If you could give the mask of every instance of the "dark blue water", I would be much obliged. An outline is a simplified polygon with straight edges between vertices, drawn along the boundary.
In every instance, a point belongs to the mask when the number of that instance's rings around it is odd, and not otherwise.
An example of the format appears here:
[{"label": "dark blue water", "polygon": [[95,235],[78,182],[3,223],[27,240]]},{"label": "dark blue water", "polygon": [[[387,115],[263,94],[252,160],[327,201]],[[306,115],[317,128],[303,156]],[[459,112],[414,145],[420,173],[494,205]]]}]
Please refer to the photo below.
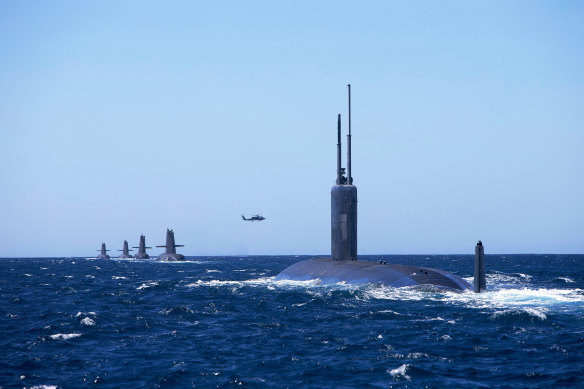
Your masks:
[{"label": "dark blue water", "polygon": [[[287,266],[306,257],[228,257],[194,258],[184,263],[126,260],[101,260],[80,258],[0,259],[0,387],[7,387],[218,387],[316,387],[320,388],[393,387],[584,387],[584,255],[530,255],[486,256],[489,292],[484,294],[421,291],[416,289],[342,285],[322,286],[315,282],[273,282],[273,277]],[[471,277],[473,256],[383,256],[385,261],[446,269],[465,277]]]}]

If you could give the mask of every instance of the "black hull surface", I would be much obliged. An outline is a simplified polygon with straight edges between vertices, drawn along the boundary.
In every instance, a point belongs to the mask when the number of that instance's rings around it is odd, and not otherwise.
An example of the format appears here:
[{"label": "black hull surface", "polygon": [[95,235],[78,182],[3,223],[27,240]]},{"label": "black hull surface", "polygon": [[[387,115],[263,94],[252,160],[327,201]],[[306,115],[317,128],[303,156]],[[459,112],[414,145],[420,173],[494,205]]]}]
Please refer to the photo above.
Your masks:
[{"label": "black hull surface", "polygon": [[184,261],[185,259],[184,255],[180,254],[168,253],[164,253],[157,256],[158,260],[163,261]]},{"label": "black hull surface", "polygon": [[384,264],[368,261],[333,261],[329,258],[320,258],[301,261],[288,267],[276,276],[275,280],[283,280],[304,281],[320,279],[323,284],[330,284],[343,282],[350,284],[361,284],[372,283],[395,287],[401,287],[419,285],[427,285],[453,289],[461,291],[473,289],[466,281],[451,273],[437,269],[395,264]]}]

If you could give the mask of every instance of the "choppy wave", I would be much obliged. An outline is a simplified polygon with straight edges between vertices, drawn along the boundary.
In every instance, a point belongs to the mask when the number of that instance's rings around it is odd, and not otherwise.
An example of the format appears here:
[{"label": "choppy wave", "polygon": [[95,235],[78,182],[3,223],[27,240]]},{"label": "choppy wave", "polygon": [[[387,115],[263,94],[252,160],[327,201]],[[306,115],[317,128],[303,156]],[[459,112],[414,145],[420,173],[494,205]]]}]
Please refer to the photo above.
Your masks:
[{"label": "choppy wave", "polygon": [[25,389],[56,389],[59,387],[56,385],[33,385],[35,386],[25,387]]},{"label": "choppy wave", "polygon": [[403,364],[397,368],[386,371],[396,380],[404,379],[410,382],[411,378],[407,373],[408,369],[410,365],[406,364]]},{"label": "choppy wave", "polygon": [[562,281],[566,283],[574,283],[576,282],[572,279],[568,277],[558,277],[555,279]]},{"label": "choppy wave", "polygon": [[496,311],[491,317],[492,320],[495,320],[509,316],[526,316],[531,318],[535,318],[541,320],[545,320],[547,317],[545,313],[540,310],[533,308],[522,308],[520,309],[511,309],[499,311]]},{"label": "choppy wave", "polygon": [[89,317],[85,317],[80,321],[80,325],[81,324],[89,326],[94,326],[96,323],[93,319]]},{"label": "choppy wave", "polygon": [[74,338],[79,337],[83,334],[79,333],[72,333],[68,334],[58,333],[59,334],[55,334],[48,336],[52,339],[57,340],[66,340]]},{"label": "choppy wave", "polygon": [[267,277],[263,278],[239,281],[231,280],[199,280],[194,283],[190,283],[185,286],[190,288],[197,287],[215,287],[234,286],[238,287],[251,286],[256,287],[269,286],[273,285],[273,277]]},{"label": "choppy wave", "polygon": [[137,287],[137,290],[140,290],[154,287],[159,285],[159,281],[150,281],[148,282],[142,283],[141,285]]},{"label": "choppy wave", "polygon": [[[291,257],[238,257],[180,262],[44,259],[5,259],[0,272],[0,297],[4,303],[0,331],[0,349],[11,358],[3,366],[3,387],[77,387],[95,383],[104,388],[129,387],[225,387],[236,385],[255,387],[452,387],[584,387],[581,367],[584,363],[584,282],[584,256],[525,257],[489,258],[488,292],[479,294],[417,287],[394,288],[375,285],[323,284],[319,281],[276,281],[274,275],[299,259]],[[410,262],[425,261],[428,266],[470,274],[468,257],[424,256]]]}]

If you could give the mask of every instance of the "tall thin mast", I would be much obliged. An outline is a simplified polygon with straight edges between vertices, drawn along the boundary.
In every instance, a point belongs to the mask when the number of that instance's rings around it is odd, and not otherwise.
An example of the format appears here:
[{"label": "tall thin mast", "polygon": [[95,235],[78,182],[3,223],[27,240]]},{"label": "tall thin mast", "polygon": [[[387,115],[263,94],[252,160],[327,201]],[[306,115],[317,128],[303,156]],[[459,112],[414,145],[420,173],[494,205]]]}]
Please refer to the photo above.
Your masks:
[{"label": "tall thin mast", "polygon": [[348,185],[352,185],[351,164],[351,86],[352,85],[348,84],[348,124],[347,147],[347,181]]},{"label": "tall thin mast", "polygon": [[341,171],[341,114],[338,114],[338,133],[337,154],[337,179],[336,183],[337,185],[341,185],[342,184]]}]

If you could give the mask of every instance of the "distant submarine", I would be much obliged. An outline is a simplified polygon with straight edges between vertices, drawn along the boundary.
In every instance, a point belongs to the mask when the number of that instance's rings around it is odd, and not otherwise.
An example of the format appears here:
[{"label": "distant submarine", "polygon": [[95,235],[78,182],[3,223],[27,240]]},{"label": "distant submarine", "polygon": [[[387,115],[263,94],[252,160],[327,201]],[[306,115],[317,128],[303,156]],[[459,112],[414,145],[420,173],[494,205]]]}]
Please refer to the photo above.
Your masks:
[{"label": "distant submarine", "polygon": [[167,229],[166,240],[166,245],[156,246],[157,247],[166,247],[165,253],[158,255],[158,260],[165,261],[184,261],[185,259],[184,255],[176,253],[176,247],[184,247],[184,245],[175,245],[174,232],[172,229]]},{"label": "distant submarine", "polygon": [[123,249],[117,251],[122,251],[122,254],[118,257],[121,259],[129,259],[133,258],[131,254],[129,254],[129,251],[134,251],[130,249],[129,250],[127,240],[124,240],[123,245]]},{"label": "distant submarine", "polygon": [[[324,284],[332,284],[342,282],[349,284],[361,284],[372,283],[394,287],[402,287],[420,285],[424,285],[461,291],[472,290],[471,285],[461,278],[449,272],[432,268],[357,260],[357,189],[353,182],[351,171],[351,87],[349,83],[348,88],[348,124],[347,147],[347,177],[344,176],[345,169],[341,167],[341,117],[339,113],[337,124],[338,132],[337,155],[337,176],[336,185],[331,188],[331,258],[319,258],[304,260],[290,266],[277,275],[275,280],[282,280],[305,281],[318,279]],[[484,251],[480,240],[475,250],[475,292],[485,291],[484,258]]]},{"label": "distant submarine", "polygon": [[102,250],[96,250],[101,252],[100,253],[96,258],[99,259],[110,259],[110,256],[106,252],[111,250],[106,250],[106,244],[102,242],[101,249]]},{"label": "distant submarine", "polygon": [[145,236],[141,234],[140,239],[139,246],[137,247],[132,247],[138,249],[138,254],[137,252],[134,256],[135,259],[148,259],[151,257],[146,253],[146,249],[150,249],[153,247],[147,247],[145,244]]}]

